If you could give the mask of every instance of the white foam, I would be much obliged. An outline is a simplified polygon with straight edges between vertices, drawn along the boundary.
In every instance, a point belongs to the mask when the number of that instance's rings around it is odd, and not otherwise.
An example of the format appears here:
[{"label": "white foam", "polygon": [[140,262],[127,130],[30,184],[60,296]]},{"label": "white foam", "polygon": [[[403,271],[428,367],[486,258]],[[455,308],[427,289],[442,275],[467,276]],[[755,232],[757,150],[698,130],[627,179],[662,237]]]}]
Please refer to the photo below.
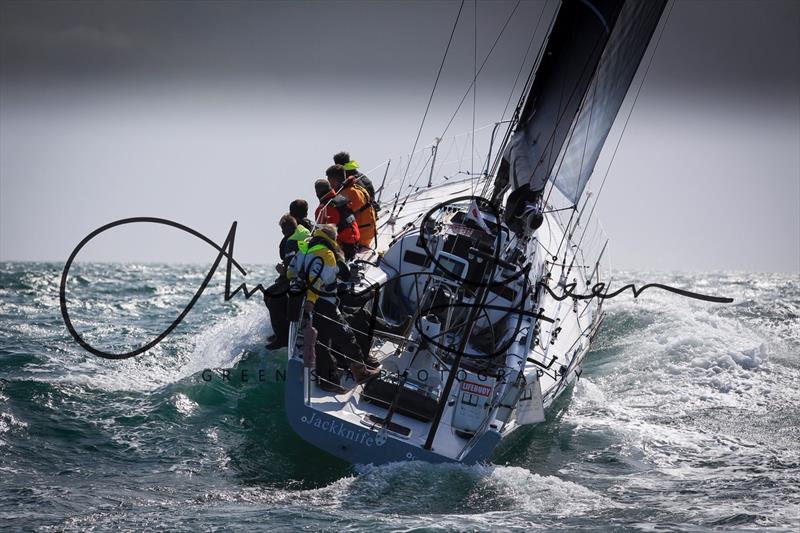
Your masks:
[{"label": "white foam", "polygon": [[213,326],[207,329],[196,338],[194,351],[181,371],[181,378],[209,368],[229,368],[233,366],[240,360],[246,349],[262,345],[265,341],[271,328],[266,307],[255,307],[242,314],[222,320]]},{"label": "white foam", "polygon": [[180,413],[185,416],[189,416],[193,414],[196,410],[198,406],[195,402],[190,399],[185,395],[181,393],[177,393],[179,394],[174,395],[172,399],[173,403],[178,411]]},{"label": "white foam", "polygon": [[[28,427],[27,423],[16,418],[12,414],[4,412],[0,412],[0,435],[16,430],[22,430]],[[4,446],[8,443],[4,440],[0,438],[0,446]]]},{"label": "white foam", "polygon": [[563,516],[578,514],[613,504],[607,499],[578,484],[552,476],[542,476],[520,467],[489,465],[431,464],[413,462],[391,464],[376,467],[372,466],[360,467],[361,475],[352,479],[344,486],[335,483],[331,486],[337,494],[331,495],[341,499],[344,495],[338,492],[343,490],[348,498],[354,492],[368,491],[373,492],[392,491],[399,479],[411,479],[424,498],[436,498],[451,485],[453,478],[460,478],[471,487],[468,492],[488,497],[495,502],[504,501],[503,506],[509,509],[522,509],[530,513]]},{"label": "white foam", "polygon": [[663,294],[640,302],[635,307],[629,302],[621,302],[612,307],[611,321],[615,312],[641,313],[652,316],[655,320],[649,325],[614,340],[612,346],[622,350],[614,364],[618,371],[613,375],[604,377],[600,385],[606,384],[617,395],[632,396],[652,395],[671,396],[683,403],[689,401],[731,406],[741,404],[741,398],[730,393],[744,393],[766,385],[762,376],[774,370],[768,363],[770,355],[768,340],[762,334],[733,317],[724,315],[710,304],[699,304]]},{"label": "white foam", "polygon": [[[770,319],[738,312],[730,307],[689,300],[665,293],[652,292],[638,299],[609,302],[606,329],[619,317],[630,323],[630,315],[645,325],[615,334],[613,329],[600,337],[604,354],[590,354],[584,374],[578,383],[564,421],[576,426],[576,435],[595,432],[612,436],[613,454],[656,466],[659,476],[677,479],[713,479],[717,476],[705,466],[715,460],[728,464],[730,453],[736,453],[738,462],[762,463],[765,439],[769,441],[770,453],[779,456],[790,453],[782,435],[765,435],[758,420],[800,404],[800,370],[796,366],[772,363],[773,349],[783,353],[790,344],[772,327],[762,327]],[[615,355],[596,370],[591,367],[592,357],[609,357],[609,352]],[[659,484],[652,476],[643,476],[641,482]],[[580,464],[564,468],[580,468]]]},{"label": "white foam", "polygon": [[80,358],[69,363],[67,375],[57,380],[85,384],[106,390],[153,390],[175,382],[209,368],[230,368],[238,362],[247,350],[262,345],[270,329],[266,309],[262,307],[252,307],[247,311],[220,320],[197,335],[185,335],[177,339],[177,353],[167,354],[161,343],[145,354],[129,359],[114,361],[105,360],[88,354],[80,354]]},{"label": "white foam", "polygon": [[244,489],[234,494],[228,493],[203,497],[228,501],[266,502],[287,508],[313,509],[318,513],[346,514],[365,508],[370,508],[370,521],[381,516],[408,527],[444,522],[462,525],[466,522],[490,527],[495,518],[504,518],[500,523],[509,524],[509,520],[537,521],[542,517],[556,518],[584,514],[595,510],[619,506],[609,499],[575,483],[552,476],[541,476],[519,467],[484,465],[432,464],[421,462],[406,462],[377,466],[357,466],[358,474],[341,478],[321,488],[305,490],[274,490]]}]

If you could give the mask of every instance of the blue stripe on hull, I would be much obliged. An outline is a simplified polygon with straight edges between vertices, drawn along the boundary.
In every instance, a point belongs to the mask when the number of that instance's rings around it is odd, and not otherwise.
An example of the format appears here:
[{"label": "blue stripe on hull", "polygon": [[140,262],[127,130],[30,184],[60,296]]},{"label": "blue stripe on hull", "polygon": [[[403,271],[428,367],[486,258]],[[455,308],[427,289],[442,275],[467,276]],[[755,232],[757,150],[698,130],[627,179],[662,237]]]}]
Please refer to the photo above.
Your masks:
[{"label": "blue stripe on hull", "polygon": [[[433,463],[454,462],[457,461],[413,445],[406,441],[389,436],[382,439],[378,431],[359,424],[351,423],[309,407],[304,401],[303,364],[299,359],[292,358],[288,361],[287,370],[286,397],[286,411],[289,424],[298,435],[311,444],[333,455],[353,464],[382,464],[401,461],[420,460]],[[501,439],[497,431],[489,431],[479,440],[461,462],[471,464],[483,461],[489,456]]]}]

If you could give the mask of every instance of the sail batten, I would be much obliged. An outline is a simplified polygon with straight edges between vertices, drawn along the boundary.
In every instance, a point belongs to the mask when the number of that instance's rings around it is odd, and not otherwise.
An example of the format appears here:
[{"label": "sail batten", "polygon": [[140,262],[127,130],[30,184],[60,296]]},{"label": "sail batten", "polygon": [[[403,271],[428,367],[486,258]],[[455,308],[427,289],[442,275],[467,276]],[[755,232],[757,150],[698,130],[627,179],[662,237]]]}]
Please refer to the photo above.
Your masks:
[{"label": "sail batten", "polygon": [[549,180],[570,201],[577,203],[593,170],[603,146],[666,4],[666,0],[565,0],[561,6],[515,129],[504,155],[514,189],[541,191]]}]

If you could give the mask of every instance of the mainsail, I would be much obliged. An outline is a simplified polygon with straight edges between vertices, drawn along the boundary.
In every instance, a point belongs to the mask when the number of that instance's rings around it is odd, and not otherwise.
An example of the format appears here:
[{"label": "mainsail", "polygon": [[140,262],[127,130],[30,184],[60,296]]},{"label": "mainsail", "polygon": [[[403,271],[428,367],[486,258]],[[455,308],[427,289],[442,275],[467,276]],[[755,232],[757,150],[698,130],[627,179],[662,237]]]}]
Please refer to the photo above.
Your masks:
[{"label": "mainsail", "polygon": [[549,179],[572,203],[577,203],[592,172],[604,143],[660,18],[667,0],[563,0],[522,109],[517,126],[504,153],[504,163],[515,190],[541,191]]}]

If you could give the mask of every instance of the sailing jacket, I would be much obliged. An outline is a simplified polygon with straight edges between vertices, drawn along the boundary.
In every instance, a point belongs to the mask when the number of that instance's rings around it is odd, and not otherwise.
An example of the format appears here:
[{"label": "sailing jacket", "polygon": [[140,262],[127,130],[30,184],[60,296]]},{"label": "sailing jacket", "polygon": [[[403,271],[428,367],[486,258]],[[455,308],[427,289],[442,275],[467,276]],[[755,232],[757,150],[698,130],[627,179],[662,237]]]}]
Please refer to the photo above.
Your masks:
[{"label": "sailing jacket", "polygon": [[292,235],[284,237],[280,242],[279,251],[280,258],[284,265],[288,267],[299,248],[298,245],[301,242],[306,241],[310,238],[311,232],[303,226],[298,226]]},{"label": "sailing jacket", "polygon": [[317,224],[332,224],[336,226],[337,230],[337,241],[342,244],[355,244],[359,242],[360,236],[360,232],[353,212],[348,206],[348,199],[331,191],[320,199],[320,204],[315,211],[315,215]]},{"label": "sailing jacket", "polygon": [[375,192],[374,187],[371,180],[364,174],[356,170],[347,172],[347,177],[353,176],[355,179],[356,184],[359,185],[368,193],[370,201],[376,209]]},{"label": "sailing jacket", "polygon": [[376,230],[376,220],[375,211],[370,200],[369,193],[357,183],[355,175],[345,179],[339,194],[347,198],[350,210],[354,213],[360,234],[358,242],[361,246],[369,247],[374,239]]},{"label": "sailing jacket", "polygon": [[291,280],[295,279],[306,287],[306,300],[315,303],[320,299],[336,304],[336,294],[338,269],[337,262],[337,253],[341,253],[337,243],[333,241],[321,230],[316,230],[309,242],[301,242],[297,253],[287,270],[287,277]]}]

